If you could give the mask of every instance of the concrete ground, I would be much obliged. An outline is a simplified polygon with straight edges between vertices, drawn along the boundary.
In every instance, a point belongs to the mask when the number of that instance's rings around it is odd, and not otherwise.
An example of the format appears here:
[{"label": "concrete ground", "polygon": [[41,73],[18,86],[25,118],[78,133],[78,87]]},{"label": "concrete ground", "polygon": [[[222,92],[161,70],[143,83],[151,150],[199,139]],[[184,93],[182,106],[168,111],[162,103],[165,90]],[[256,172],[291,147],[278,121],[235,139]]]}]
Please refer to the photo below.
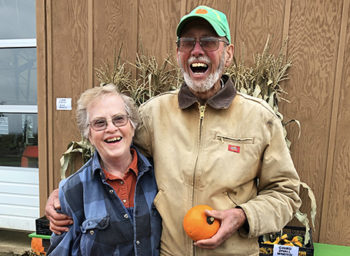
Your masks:
[{"label": "concrete ground", "polygon": [[31,248],[31,238],[28,237],[28,233],[29,234],[33,232],[29,232],[17,231],[0,229],[0,256],[10,256],[29,255],[28,253],[30,252]]}]

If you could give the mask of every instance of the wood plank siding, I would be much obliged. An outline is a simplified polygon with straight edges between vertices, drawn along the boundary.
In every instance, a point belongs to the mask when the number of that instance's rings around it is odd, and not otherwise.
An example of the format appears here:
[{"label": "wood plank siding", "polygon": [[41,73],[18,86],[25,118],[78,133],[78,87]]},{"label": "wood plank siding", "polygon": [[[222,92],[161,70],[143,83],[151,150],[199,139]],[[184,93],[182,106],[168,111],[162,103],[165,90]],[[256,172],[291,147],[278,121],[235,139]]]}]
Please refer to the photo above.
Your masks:
[{"label": "wood plank siding", "polygon": [[[296,119],[301,122],[301,136],[298,141],[298,128],[294,125],[287,126],[288,136],[292,142],[291,153],[301,179],[311,186],[316,196],[318,209],[316,220],[316,229],[313,235],[314,240],[319,242],[350,246],[350,135],[350,102],[350,0],[214,0],[209,1],[183,0],[140,0],[136,1],[108,0],[79,0],[69,1],[37,0],[38,100],[39,136],[40,207],[42,215],[48,194],[57,186],[60,179],[60,168],[59,159],[71,140],[81,140],[75,122],[75,114],[76,102],[81,92],[96,85],[95,69],[101,66],[103,62],[112,62],[113,54],[122,46],[122,59],[134,62],[137,51],[156,56],[157,61],[161,61],[170,54],[175,55],[176,27],[180,17],[200,4],[209,5],[226,13],[230,24],[232,40],[235,47],[235,57],[239,60],[244,59],[247,64],[252,64],[254,54],[262,52],[269,34],[271,45],[271,51],[277,55],[284,40],[288,38],[285,54],[293,60],[293,65],[289,70],[289,79],[283,83],[283,87],[289,94],[285,96],[291,103],[281,102],[280,110],[285,120]],[[56,98],[72,98],[72,111],[56,111]],[[301,195],[305,202],[302,209],[305,213],[311,210],[304,190]]]}]

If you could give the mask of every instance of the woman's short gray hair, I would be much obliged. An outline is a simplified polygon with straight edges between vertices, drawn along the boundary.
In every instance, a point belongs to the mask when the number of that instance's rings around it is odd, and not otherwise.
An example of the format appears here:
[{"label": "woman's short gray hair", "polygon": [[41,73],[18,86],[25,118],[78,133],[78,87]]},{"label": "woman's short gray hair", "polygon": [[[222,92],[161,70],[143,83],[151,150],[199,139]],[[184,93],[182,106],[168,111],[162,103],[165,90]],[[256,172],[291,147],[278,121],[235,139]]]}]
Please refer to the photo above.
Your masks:
[{"label": "woman's short gray hair", "polygon": [[106,85],[92,88],[87,90],[82,93],[77,103],[76,115],[78,127],[81,133],[84,138],[88,138],[89,134],[89,118],[87,110],[89,104],[100,97],[104,95],[114,95],[121,96],[125,106],[125,110],[134,129],[136,130],[138,124],[140,120],[137,107],[134,101],[131,97],[125,95],[119,92],[114,84],[108,84]]}]

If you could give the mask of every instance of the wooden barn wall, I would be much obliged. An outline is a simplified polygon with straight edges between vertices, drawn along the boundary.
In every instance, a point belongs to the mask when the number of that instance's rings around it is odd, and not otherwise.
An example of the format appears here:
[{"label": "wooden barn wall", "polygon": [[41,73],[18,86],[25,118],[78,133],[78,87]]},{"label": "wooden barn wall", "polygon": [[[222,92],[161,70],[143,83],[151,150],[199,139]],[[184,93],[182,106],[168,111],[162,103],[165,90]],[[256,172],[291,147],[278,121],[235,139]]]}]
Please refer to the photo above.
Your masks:
[{"label": "wooden barn wall", "polygon": [[[261,52],[270,34],[271,52],[277,54],[284,40],[288,38],[285,54],[293,60],[293,65],[289,70],[289,79],[283,85],[288,94],[289,103],[281,103],[280,110],[286,120],[297,119],[301,124],[301,136],[298,141],[298,128],[293,124],[287,127],[288,135],[292,142],[291,153],[301,179],[311,186],[316,196],[317,206],[316,229],[313,236],[315,241],[350,246],[350,138],[348,134],[350,129],[349,99],[350,95],[350,15],[349,0],[216,0],[206,1],[184,0],[140,0],[136,1],[110,0],[37,0],[38,85],[39,133],[40,192],[41,214],[43,211],[47,195],[56,187],[60,179],[60,168],[59,159],[70,141],[81,139],[75,124],[75,113],[76,101],[82,91],[97,84],[94,70],[104,63],[112,61],[114,52],[122,46],[122,60],[134,61],[137,51],[153,55],[160,61],[170,54],[175,55],[175,30],[180,17],[201,3],[223,11],[227,14],[235,47],[235,57],[250,64],[255,53]],[[56,111],[56,98],[72,98],[73,111]],[[305,202],[301,210],[309,212],[310,207],[304,190],[301,195]]]}]

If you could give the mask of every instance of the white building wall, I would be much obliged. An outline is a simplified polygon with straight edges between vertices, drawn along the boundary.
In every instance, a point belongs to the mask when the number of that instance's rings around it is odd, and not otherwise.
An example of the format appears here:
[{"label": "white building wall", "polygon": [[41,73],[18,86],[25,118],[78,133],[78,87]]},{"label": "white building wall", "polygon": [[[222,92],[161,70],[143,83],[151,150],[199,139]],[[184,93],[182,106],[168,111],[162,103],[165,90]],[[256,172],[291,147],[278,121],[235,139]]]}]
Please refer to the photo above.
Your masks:
[{"label": "white building wall", "polygon": [[39,218],[39,183],[38,185],[39,177],[38,178],[39,168],[29,168],[1,167],[0,165],[0,228],[13,229],[29,231],[35,231],[35,219]]}]

